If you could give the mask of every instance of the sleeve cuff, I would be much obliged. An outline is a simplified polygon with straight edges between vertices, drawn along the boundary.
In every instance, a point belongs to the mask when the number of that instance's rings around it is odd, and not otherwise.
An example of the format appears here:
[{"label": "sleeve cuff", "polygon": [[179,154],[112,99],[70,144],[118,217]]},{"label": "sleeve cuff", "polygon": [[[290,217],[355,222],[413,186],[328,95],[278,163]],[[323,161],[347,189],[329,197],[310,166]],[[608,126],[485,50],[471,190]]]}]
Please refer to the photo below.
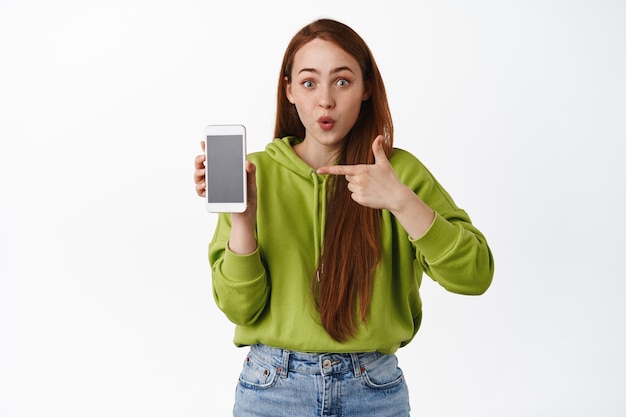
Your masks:
[{"label": "sleeve cuff", "polygon": [[426,260],[432,263],[443,257],[454,248],[458,237],[458,231],[456,226],[448,221],[439,214],[435,212],[435,219],[424,235],[417,239],[410,239],[424,256]]},{"label": "sleeve cuff", "polygon": [[222,269],[223,274],[231,280],[237,282],[241,282],[250,281],[251,277],[257,278],[265,272],[264,266],[261,260],[259,247],[258,249],[258,245],[254,252],[244,255],[240,255],[233,252],[227,247],[225,251]]}]

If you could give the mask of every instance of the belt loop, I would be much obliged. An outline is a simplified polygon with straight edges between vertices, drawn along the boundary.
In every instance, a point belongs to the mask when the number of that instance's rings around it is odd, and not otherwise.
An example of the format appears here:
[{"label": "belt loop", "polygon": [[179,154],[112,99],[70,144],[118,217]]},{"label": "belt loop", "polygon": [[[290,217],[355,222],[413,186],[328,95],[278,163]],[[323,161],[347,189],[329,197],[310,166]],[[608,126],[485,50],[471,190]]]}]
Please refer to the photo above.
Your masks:
[{"label": "belt loop", "polygon": [[286,349],[283,349],[282,354],[282,362],[281,367],[277,368],[278,373],[282,378],[286,378],[288,375],[289,359],[290,355],[290,351]]},{"label": "belt loop", "polygon": [[350,354],[352,361],[354,376],[358,378],[361,377],[362,372],[361,369],[360,362],[358,356],[358,354],[354,353],[350,353]]}]

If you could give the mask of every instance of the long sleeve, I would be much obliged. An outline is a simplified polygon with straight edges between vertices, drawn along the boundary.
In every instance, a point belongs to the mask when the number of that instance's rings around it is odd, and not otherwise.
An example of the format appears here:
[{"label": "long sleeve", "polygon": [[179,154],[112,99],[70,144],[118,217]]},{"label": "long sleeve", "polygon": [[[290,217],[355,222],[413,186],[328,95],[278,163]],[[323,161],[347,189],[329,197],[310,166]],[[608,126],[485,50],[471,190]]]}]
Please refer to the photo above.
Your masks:
[{"label": "long sleeve", "polygon": [[239,325],[248,325],[254,322],[262,313],[269,298],[270,288],[266,270],[261,259],[259,247],[254,253],[246,255],[237,255],[228,249],[228,240],[230,233],[230,219],[228,214],[220,214],[214,237],[209,246],[209,260],[212,270],[213,295],[217,305],[232,322]]},{"label": "long sleeve", "polygon": [[411,241],[415,247],[417,259],[425,273],[449,291],[460,294],[477,295],[484,293],[489,287],[493,279],[494,269],[493,255],[485,237],[479,229],[473,225],[467,213],[456,205],[451,197],[424,166],[414,157],[407,153],[402,152],[396,156],[404,161],[398,165],[400,179],[412,188],[436,213],[435,219],[426,233],[418,239]]},{"label": "long sleeve", "polygon": [[492,253],[482,233],[467,220],[457,217],[447,219],[442,215],[437,213],[433,224],[424,236],[414,242],[418,252],[418,259],[425,273],[449,291],[456,293],[470,295],[479,295],[485,292],[491,284],[494,272],[494,265]]}]

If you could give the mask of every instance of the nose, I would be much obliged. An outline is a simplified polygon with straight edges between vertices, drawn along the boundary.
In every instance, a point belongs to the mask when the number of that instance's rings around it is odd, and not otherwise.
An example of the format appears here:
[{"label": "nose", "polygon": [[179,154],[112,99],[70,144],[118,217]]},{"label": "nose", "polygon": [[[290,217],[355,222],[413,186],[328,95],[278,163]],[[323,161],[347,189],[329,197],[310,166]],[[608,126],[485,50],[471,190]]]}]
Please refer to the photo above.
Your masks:
[{"label": "nose", "polygon": [[319,88],[319,96],[318,98],[320,108],[328,109],[334,107],[335,102],[334,99],[331,88],[327,87],[323,88]]}]

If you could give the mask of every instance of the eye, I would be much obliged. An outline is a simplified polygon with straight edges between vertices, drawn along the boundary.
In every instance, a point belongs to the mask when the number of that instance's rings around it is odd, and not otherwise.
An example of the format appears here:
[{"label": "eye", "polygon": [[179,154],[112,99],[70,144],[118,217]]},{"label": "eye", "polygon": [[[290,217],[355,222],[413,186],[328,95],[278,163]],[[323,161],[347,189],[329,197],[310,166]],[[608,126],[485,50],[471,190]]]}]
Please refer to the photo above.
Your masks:
[{"label": "eye", "polygon": [[344,79],[339,79],[336,84],[340,87],[345,87],[349,85],[351,83],[348,80]]},{"label": "eye", "polygon": [[311,88],[314,87],[314,82],[310,80],[307,80],[302,83],[303,87],[307,88]]}]

